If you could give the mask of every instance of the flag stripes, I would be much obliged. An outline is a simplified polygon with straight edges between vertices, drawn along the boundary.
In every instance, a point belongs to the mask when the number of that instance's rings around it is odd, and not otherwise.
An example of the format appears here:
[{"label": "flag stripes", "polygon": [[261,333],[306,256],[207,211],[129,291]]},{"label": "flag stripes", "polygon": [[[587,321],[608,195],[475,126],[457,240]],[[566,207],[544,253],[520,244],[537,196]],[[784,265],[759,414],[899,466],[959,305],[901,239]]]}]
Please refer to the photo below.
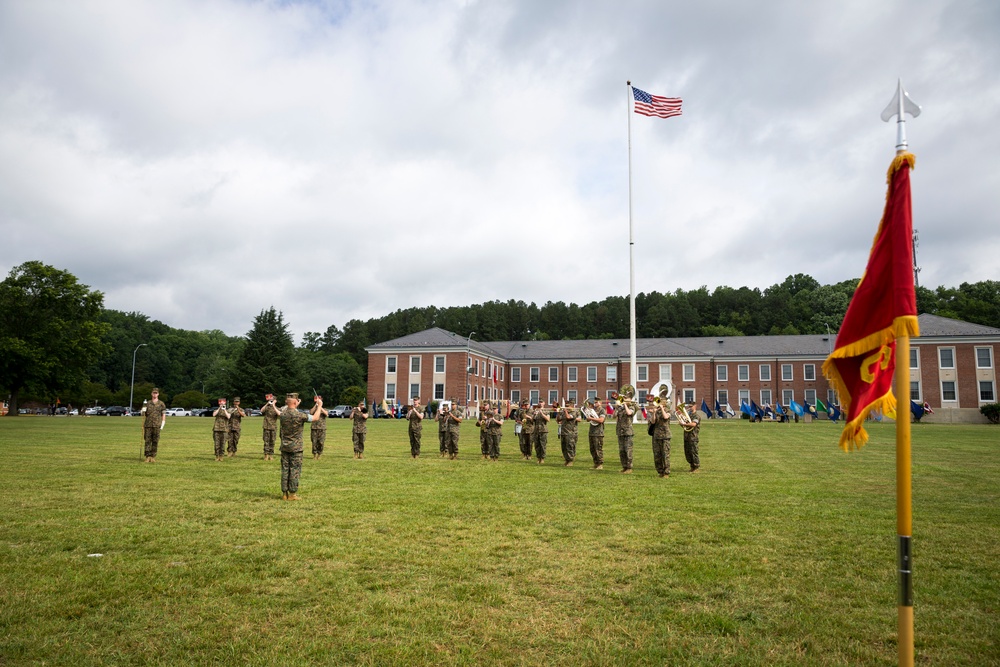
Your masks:
[{"label": "flag stripes", "polygon": [[661,118],[668,118],[682,115],[681,107],[682,103],[682,98],[671,98],[660,96],[652,95],[638,88],[632,87],[635,113],[646,116],[653,116]]}]

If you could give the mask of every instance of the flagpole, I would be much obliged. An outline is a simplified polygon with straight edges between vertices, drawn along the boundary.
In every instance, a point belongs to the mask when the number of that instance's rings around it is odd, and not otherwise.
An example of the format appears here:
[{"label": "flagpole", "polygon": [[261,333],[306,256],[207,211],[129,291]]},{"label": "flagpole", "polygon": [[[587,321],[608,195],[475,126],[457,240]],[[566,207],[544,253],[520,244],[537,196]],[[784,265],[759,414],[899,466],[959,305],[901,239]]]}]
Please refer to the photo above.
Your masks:
[{"label": "flagpole", "polygon": [[896,499],[898,550],[898,638],[898,666],[911,667],[914,663],[912,566],[911,559],[912,519],[911,435],[910,410],[902,407],[909,398],[909,373],[910,341],[908,336],[896,337],[895,393],[897,397],[896,424]]},{"label": "flagpole", "polygon": [[631,135],[631,120],[633,95],[630,81],[627,81],[627,104],[628,148],[628,169],[629,173],[628,196],[629,230],[630,297],[630,375],[629,384],[635,387],[637,375],[636,348],[636,318],[635,295],[634,248],[634,233],[632,209],[632,158]]}]

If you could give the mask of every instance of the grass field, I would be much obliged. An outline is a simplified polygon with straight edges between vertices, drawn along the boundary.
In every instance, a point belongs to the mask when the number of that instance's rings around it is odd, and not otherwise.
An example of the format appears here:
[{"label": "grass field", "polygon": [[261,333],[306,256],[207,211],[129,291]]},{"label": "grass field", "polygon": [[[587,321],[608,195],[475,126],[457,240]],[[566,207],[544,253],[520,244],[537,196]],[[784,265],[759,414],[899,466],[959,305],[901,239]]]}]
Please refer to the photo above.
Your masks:
[{"label": "grass field", "polygon": [[[832,423],[790,425],[707,422],[702,429],[702,475],[687,474],[679,430],[675,434],[670,479],[656,477],[647,435],[636,435],[636,474],[620,475],[614,436],[607,438],[605,471],[592,471],[584,438],[576,467],[563,468],[553,433],[547,466],[519,460],[514,435],[508,430],[498,464],[479,460],[478,434],[471,424],[463,431],[459,461],[438,459],[436,431],[427,427],[422,458],[410,459],[404,422],[372,422],[365,461],[352,460],[347,420],[331,420],[326,456],[317,463],[306,454],[298,503],[280,501],[279,461],[261,461],[260,419],[246,420],[239,456],[217,464],[213,458],[209,419],[168,418],[156,465],[142,464],[139,419],[22,417],[0,419],[0,665],[29,664],[448,664],[895,665],[896,585],[893,428],[874,424],[871,443],[859,453],[841,453]],[[918,665],[1000,665],[1000,428],[986,426],[918,425],[913,428],[915,640]]]}]

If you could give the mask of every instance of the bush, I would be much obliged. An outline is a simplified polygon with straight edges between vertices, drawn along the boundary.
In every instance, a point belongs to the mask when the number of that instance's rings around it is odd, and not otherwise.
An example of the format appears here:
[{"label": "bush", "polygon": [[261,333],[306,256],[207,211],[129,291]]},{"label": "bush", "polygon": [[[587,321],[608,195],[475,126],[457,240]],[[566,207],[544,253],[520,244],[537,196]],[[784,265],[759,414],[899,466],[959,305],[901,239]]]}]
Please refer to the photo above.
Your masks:
[{"label": "bush", "polygon": [[1000,424],[1000,403],[993,403],[991,404],[987,404],[980,407],[980,411],[992,424]]},{"label": "bush", "polygon": [[353,385],[346,388],[342,393],[340,399],[342,404],[350,406],[355,406],[365,399],[365,389],[359,386]]}]

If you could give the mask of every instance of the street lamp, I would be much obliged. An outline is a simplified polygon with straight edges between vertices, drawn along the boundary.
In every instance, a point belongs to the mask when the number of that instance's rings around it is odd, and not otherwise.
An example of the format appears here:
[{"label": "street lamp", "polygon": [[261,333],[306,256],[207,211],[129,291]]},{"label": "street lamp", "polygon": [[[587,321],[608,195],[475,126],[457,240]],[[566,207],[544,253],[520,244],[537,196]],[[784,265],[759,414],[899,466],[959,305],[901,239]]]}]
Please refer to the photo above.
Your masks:
[{"label": "street lamp", "polygon": [[143,343],[138,345],[135,349],[133,353],[132,376],[130,389],[129,412],[130,417],[132,413],[133,400],[134,392],[134,379],[135,373],[136,355],[139,348],[148,345]]},{"label": "street lamp", "polygon": [[471,388],[469,380],[469,375],[472,369],[471,362],[471,339],[475,332],[473,330],[469,335],[467,341],[467,375],[466,379],[467,391],[466,405],[467,407],[471,398]]}]

